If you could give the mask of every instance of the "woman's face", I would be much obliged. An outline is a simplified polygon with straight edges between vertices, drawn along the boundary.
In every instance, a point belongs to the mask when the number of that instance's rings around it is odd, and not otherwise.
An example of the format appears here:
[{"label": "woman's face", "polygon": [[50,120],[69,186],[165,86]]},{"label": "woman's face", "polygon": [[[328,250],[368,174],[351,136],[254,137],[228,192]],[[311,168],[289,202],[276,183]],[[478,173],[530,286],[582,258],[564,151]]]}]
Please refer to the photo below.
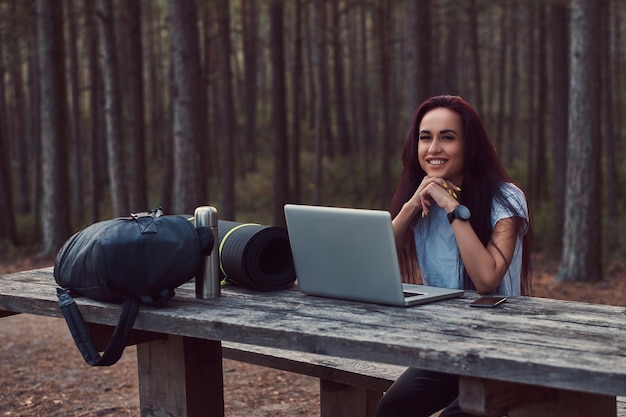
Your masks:
[{"label": "woman's face", "polygon": [[436,108],[425,114],[420,124],[418,134],[418,158],[421,168],[430,176],[444,178],[457,186],[461,186],[464,167],[464,150],[465,140],[461,125],[460,115],[446,108]]}]

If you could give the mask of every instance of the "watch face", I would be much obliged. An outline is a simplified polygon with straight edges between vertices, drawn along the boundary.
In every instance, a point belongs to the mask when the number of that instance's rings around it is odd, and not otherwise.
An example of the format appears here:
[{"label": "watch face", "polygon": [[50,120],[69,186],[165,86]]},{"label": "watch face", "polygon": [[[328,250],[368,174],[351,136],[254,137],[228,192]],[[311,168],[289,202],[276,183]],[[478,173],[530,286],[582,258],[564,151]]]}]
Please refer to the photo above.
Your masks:
[{"label": "watch face", "polygon": [[470,217],[470,213],[469,209],[465,206],[463,205],[459,205],[455,210],[457,213],[458,218],[465,220],[468,220]]}]

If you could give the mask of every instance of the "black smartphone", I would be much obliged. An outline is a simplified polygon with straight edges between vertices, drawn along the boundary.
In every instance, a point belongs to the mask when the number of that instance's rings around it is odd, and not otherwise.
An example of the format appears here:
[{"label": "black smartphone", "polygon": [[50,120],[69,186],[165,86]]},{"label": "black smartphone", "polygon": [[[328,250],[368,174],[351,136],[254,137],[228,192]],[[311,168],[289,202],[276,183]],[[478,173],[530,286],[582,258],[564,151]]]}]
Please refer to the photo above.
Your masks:
[{"label": "black smartphone", "polygon": [[487,297],[482,297],[470,303],[470,307],[480,307],[493,308],[507,300],[507,297],[503,296],[485,296]]}]

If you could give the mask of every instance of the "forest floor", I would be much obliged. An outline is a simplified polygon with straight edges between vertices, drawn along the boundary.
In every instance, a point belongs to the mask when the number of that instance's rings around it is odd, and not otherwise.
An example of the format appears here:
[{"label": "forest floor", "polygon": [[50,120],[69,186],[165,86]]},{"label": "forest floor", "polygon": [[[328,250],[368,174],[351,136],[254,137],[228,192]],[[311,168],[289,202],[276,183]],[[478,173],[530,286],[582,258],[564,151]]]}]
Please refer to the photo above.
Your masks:
[{"label": "forest floor", "polygon": [[[134,347],[128,348],[120,361],[112,367],[94,368],[85,365],[74,345],[63,319],[26,315],[16,315],[0,319],[0,417],[34,416],[67,417],[139,416],[137,364]],[[271,416],[276,417],[319,416],[319,390],[318,379],[232,361],[224,360],[225,407],[227,417],[252,417]],[[558,283],[553,280],[558,266],[555,261],[536,255],[534,259],[534,296],[626,306],[626,264],[615,262],[607,266],[605,281],[595,283]],[[53,260],[24,257],[8,262],[0,262],[0,274],[52,265]]]}]

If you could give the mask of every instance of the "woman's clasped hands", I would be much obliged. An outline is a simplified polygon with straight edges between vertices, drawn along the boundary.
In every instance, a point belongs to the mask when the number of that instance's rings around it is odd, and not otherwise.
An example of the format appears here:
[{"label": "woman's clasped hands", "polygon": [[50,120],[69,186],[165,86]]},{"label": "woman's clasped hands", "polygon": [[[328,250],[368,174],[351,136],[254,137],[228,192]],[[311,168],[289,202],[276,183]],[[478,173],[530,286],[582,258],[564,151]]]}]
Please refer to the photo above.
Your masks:
[{"label": "woman's clasped hands", "polygon": [[458,199],[461,188],[449,181],[443,178],[430,176],[425,176],[412,198],[417,207],[421,209],[421,217],[426,217],[433,202],[438,206],[442,208],[447,212],[450,212],[459,205]]}]

